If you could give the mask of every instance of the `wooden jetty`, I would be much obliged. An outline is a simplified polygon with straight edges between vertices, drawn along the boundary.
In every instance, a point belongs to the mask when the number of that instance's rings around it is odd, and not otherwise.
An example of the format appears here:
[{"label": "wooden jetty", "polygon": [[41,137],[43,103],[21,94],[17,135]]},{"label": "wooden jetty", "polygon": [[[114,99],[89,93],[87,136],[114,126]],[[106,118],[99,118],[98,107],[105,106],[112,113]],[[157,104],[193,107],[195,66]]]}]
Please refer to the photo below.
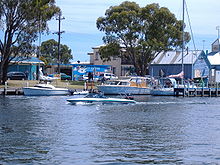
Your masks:
[{"label": "wooden jetty", "polygon": [[195,88],[174,88],[174,95],[176,96],[191,97],[216,97],[220,96],[220,88],[216,88],[202,87],[199,87]]},{"label": "wooden jetty", "polygon": [[0,91],[0,95],[23,95],[23,90],[20,88],[1,88]]}]

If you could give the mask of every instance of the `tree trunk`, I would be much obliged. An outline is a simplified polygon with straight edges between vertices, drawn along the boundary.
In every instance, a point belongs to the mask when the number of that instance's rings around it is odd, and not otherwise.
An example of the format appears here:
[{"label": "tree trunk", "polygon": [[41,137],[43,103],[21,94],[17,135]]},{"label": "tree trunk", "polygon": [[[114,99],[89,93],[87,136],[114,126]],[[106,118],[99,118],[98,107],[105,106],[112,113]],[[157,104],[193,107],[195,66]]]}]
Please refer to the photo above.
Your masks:
[{"label": "tree trunk", "polygon": [[9,62],[8,61],[6,62],[5,63],[1,65],[0,69],[1,71],[0,70],[1,76],[0,75],[1,80],[2,81],[0,81],[2,85],[5,85],[5,83],[7,80],[7,73]]},{"label": "tree trunk", "polygon": [[4,86],[5,84],[5,83],[7,80],[7,75],[8,67],[9,63],[7,61],[4,66],[3,64],[3,73],[2,82]]},{"label": "tree trunk", "polygon": [[0,84],[2,84],[3,75],[2,62],[0,64]]}]

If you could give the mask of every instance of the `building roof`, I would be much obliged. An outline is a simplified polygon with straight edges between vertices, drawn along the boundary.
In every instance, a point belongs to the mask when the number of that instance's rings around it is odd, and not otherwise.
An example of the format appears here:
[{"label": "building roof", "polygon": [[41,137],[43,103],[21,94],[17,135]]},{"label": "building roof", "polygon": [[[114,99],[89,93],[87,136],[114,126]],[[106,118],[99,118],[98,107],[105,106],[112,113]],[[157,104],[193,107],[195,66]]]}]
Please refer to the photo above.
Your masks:
[{"label": "building roof", "polygon": [[220,41],[220,39],[216,39],[212,44],[213,46],[213,44],[218,45],[219,45]]},{"label": "building roof", "polygon": [[40,60],[36,57],[30,57],[26,58],[22,57],[16,57],[10,62],[14,63],[12,62],[16,63],[14,62],[29,64],[44,64],[44,62]]},{"label": "building roof", "polygon": [[[153,60],[151,64],[181,64],[182,62],[182,52],[180,51],[170,51],[166,52],[162,52]],[[183,63],[186,64],[191,64],[195,63],[195,62],[197,58],[202,52],[203,51],[190,51],[186,52],[186,51],[184,52]]]},{"label": "building roof", "polygon": [[207,55],[209,61],[211,65],[220,65],[220,52],[212,52]]}]

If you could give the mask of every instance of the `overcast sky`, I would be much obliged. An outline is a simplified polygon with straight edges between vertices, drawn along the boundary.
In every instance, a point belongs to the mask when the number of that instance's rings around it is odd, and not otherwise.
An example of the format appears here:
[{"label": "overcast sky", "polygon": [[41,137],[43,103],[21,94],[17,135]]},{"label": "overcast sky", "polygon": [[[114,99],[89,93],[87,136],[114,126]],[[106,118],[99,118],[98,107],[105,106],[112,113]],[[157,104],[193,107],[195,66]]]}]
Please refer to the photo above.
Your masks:
[{"label": "overcast sky", "polygon": [[[62,36],[61,43],[68,45],[72,49],[72,53],[74,57],[73,61],[89,61],[89,56],[86,54],[92,51],[92,47],[103,44],[102,39],[103,33],[98,31],[96,27],[96,21],[98,17],[103,16],[106,10],[111,6],[118,5],[125,1],[119,0],[65,0],[56,0],[56,5],[60,7],[65,18],[62,22],[61,28],[66,32]],[[186,0],[188,10],[189,14],[196,46],[197,49],[206,49],[210,50],[210,46],[213,41],[217,38],[218,31],[216,30],[216,26],[220,25],[220,0]],[[142,7],[152,3],[159,3],[160,7],[167,7],[170,11],[176,15],[177,19],[182,19],[182,0],[136,0],[135,2]],[[57,31],[58,27],[58,22],[54,19],[48,24],[51,32]],[[49,38],[53,38],[57,40],[57,35],[42,36],[42,40],[46,40]],[[192,41],[188,46],[193,49]],[[189,28],[188,19],[186,19],[186,23]],[[187,13],[185,16],[187,17]]]}]

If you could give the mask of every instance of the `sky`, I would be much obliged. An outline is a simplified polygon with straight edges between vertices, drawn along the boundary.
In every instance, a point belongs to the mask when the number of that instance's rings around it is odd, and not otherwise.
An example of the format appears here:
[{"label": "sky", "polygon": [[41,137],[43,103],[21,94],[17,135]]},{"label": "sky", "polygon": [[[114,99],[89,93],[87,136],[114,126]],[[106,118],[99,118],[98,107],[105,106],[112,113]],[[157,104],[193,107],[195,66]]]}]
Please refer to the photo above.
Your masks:
[{"label": "sky", "polygon": [[[102,38],[104,35],[104,33],[99,31],[96,26],[96,21],[98,17],[104,16],[106,10],[111,6],[116,6],[121,4],[124,0],[60,0],[56,0],[56,5],[60,7],[62,11],[62,14],[65,19],[61,21],[61,30],[66,31],[62,35],[61,44],[65,44],[72,50],[73,58],[72,62],[78,61],[89,61],[89,57],[87,54],[92,51],[92,47],[98,46],[103,44]],[[195,48],[201,50],[209,50],[210,52],[212,42],[217,39],[218,35],[218,31],[215,27],[220,26],[220,4],[219,0],[186,0],[187,8],[190,19],[191,26],[193,33],[193,37],[195,41]],[[149,4],[154,3],[158,3],[162,7],[166,7],[173,13],[174,13],[177,19],[182,19],[182,0],[135,0],[136,3],[143,7]],[[42,35],[42,41],[47,40],[52,38],[56,40],[58,39],[58,35],[52,34],[58,30],[58,22],[54,17],[49,23],[50,35]],[[185,22],[187,26],[186,31],[190,31],[189,21],[186,11],[185,14]],[[195,49],[192,41],[187,46],[191,49]]]}]

